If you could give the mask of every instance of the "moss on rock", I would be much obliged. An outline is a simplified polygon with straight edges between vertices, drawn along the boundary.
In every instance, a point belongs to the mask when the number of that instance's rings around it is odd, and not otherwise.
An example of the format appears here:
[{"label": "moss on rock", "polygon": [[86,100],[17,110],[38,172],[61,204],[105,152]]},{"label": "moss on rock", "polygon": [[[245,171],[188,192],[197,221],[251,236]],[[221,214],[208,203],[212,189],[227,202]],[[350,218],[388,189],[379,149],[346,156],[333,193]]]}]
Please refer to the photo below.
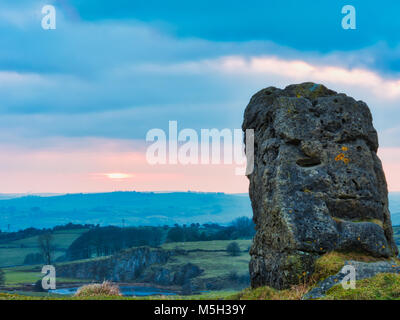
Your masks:
[{"label": "moss on rock", "polygon": [[336,285],[328,291],[326,296],[321,299],[328,300],[400,300],[400,274],[381,273],[371,278],[360,280],[356,282],[356,288],[347,290],[343,289],[341,285]]}]

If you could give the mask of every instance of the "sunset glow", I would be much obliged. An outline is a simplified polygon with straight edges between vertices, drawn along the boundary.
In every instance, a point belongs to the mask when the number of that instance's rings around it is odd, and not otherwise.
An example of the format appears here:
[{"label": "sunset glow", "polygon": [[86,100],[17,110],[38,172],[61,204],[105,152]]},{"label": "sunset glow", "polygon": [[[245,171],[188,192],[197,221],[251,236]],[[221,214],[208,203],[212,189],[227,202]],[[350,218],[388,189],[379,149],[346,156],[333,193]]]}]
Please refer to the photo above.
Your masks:
[{"label": "sunset glow", "polygon": [[132,178],[133,176],[132,174],[120,173],[105,173],[104,175],[108,177],[110,179],[118,179],[116,180],[125,179]]}]

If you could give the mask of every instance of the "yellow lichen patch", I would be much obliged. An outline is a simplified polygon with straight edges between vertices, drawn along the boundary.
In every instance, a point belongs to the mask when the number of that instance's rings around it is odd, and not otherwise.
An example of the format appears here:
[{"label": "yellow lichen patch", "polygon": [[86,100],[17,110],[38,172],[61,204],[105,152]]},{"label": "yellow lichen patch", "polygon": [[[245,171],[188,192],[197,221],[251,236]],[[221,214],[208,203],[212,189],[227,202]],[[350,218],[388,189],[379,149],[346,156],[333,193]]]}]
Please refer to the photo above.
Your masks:
[{"label": "yellow lichen patch", "polygon": [[335,161],[340,161],[344,159],[345,157],[346,156],[342,153],[340,154],[335,157]]},{"label": "yellow lichen patch", "polygon": [[343,146],[342,149],[342,151],[348,151],[348,148],[345,146]]},{"label": "yellow lichen patch", "polygon": [[[346,164],[348,164],[350,161],[350,159],[345,157],[346,156],[342,153],[341,153],[335,157],[335,161],[342,161]],[[344,148],[346,148],[345,146]]]}]

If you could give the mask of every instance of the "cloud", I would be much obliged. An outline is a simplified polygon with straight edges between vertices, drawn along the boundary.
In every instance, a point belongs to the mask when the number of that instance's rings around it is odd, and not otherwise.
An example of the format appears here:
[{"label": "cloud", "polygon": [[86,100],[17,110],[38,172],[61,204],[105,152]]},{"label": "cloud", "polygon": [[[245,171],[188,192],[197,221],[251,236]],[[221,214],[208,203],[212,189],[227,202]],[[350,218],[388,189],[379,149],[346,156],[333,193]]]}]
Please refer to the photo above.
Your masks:
[{"label": "cloud", "polygon": [[57,193],[78,192],[102,192],[120,190],[134,190],[138,191],[159,190],[166,191],[185,190],[218,192],[222,190],[233,193],[246,192],[248,188],[247,177],[235,175],[235,165],[196,165],[180,166],[174,165],[152,166],[147,163],[145,153],[139,151],[125,141],[109,140],[91,140],[89,146],[83,141],[68,145],[65,140],[58,141],[62,147],[57,148],[33,149],[0,144],[0,181],[8,181],[0,185],[0,193],[14,193],[25,192],[36,193],[52,191]]},{"label": "cloud", "polygon": [[[210,181],[214,190],[247,191],[246,183],[231,178],[232,168],[148,168],[143,162],[144,138],[148,130],[155,128],[167,129],[169,120],[177,120],[179,129],[188,128],[240,128],[244,109],[253,93],[267,86],[283,87],[291,83],[307,81],[321,82],[331,88],[367,102],[373,113],[374,123],[380,134],[380,144],[384,147],[400,147],[399,130],[400,76],[398,26],[399,18],[389,25],[383,21],[395,13],[369,15],[375,22],[366,25],[365,15],[359,15],[359,31],[347,33],[340,29],[340,8],[339,4],[289,1],[260,2],[251,6],[243,2],[196,3],[172,1],[151,6],[152,2],[127,1],[123,7],[109,1],[21,1],[4,0],[0,5],[0,37],[5,44],[0,53],[0,180],[10,182],[7,191],[16,190],[27,181],[26,190],[45,191],[91,190],[95,191],[121,189],[183,189],[211,190]],[[57,9],[57,30],[45,31],[41,28],[41,6],[53,3]],[[399,162],[384,160],[385,167],[394,177]],[[133,174],[129,179],[108,179],[106,174]],[[364,0],[359,12],[371,12],[371,4]],[[396,179],[389,183],[396,188]],[[315,16],[316,9],[323,13]],[[389,151],[383,156],[388,159]]]},{"label": "cloud", "polygon": [[0,85],[4,88],[8,88],[16,86],[38,84],[38,85],[42,85],[47,81],[40,74],[20,73],[13,71],[0,71]]},{"label": "cloud", "polygon": [[245,57],[234,56],[230,57],[224,57],[214,60],[210,60],[202,61],[197,63],[193,62],[181,64],[168,69],[171,70],[179,70],[198,73],[208,69],[211,71],[217,71],[236,76],[247,76],[247,77],[263,75],[292,79],[292,81],[313,81],[319,83],[327,83],[338,86],[357,87],[375,95],[378,98],[385,100],[391,100],[400,99],[400,77],[397,79],[386,79],[376,72],[364,68],[357,68],[351,69],[327,64],[325,65],[309,63],[301,60],[291,60],[279,58],[275,56]]}]

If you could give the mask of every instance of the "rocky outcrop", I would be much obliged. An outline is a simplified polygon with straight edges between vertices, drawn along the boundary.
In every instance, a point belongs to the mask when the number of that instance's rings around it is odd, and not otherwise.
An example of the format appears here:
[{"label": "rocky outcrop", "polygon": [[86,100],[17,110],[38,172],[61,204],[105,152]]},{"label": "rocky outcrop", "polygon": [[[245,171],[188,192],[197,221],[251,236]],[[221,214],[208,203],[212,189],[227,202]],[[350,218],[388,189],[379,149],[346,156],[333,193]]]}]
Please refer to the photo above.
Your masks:
[{"label": "rocky outcrop", "polygon": [[202,274],[203,270],[194,264],[188,263],[180,266],[176,266],[172,271],[164,266],[172,256],[183,254],[182,250],[168,250],[145,247],[140,247],[123,251],[112,256],[84,261],[74,262],[57,266],[56,271],[58,276],[70,278],[101,281],[106,280],[117,282],[138,282],[149,283],[164,286],[183,286],[189,284],[192,279]]},{"label": "rocky outcrop", "polygon": [[387,186],[381,163],[377,155],[378,143],[377,133],[373,126],[370,110],[365,103],[328,89],[322,85],[311,83],[291,85],[283,90],[271,87],[262,90],[252,97],[244,114],[243,130],[254,129],[254,171],[248,175],[250,183],[249,191],[256,225],[256,233],[251,250],[250,274],[253,287],[267,285],[280,289],[296,284],[312,274],[315,260],[321,255],[330,251],[360,251],[376,257],[389,257],[397,255],[397,248],[394,242],[387,196]]},{"label": "rocky outcrop", "polygon": [[135,249],[126,250],[112,256],[84,261],[68,263],[56,267],[57,276],[80,279],[92,279],[98,281],[108,280],[116,282],[127,282],[134,281],[140,277],[145,269],[152,265],[166,263],[168,260],[175,252],[161,249],[155,249],[146,247],[133,248]]},{"label": "rocky outcrop", "polygon": [[340,284],[345,279],[346,275],[349,275],[349,272],[346,268],[347,265],[353,266],[356,278],[355,280],[360,280],[373,277],[380,273],[393,273],[400,274],[400,265],[398,265],[396,261],[388,261],[370,262],[346,261],[344,266],[338,273],[327,278],[322,281],[318,284],[310,291],[303,297],[303,300],[314,299],[318,299],[324,297],[328,290],[334,286]]}]

